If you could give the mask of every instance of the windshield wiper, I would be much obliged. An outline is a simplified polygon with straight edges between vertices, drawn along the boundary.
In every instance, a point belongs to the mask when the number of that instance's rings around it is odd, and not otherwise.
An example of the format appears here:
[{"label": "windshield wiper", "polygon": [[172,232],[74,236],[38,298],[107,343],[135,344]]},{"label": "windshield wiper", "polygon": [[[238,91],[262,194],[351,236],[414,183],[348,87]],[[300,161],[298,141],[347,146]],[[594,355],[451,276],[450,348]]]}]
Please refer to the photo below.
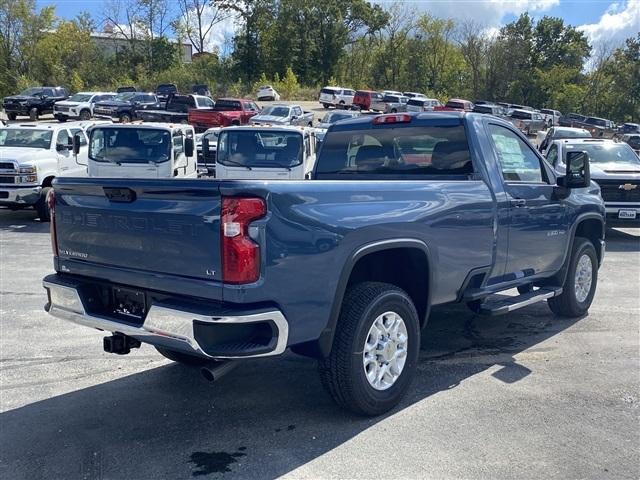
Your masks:
[{"label": "windshield wiper", "polygon": [[242,167],[246,168],[250,171],[253,169],[249,166],[244,164],[237,161],[232,160],[228,159],[225,159],[224,163],[222,162],[218,162],[224,165],[230,165]]}]

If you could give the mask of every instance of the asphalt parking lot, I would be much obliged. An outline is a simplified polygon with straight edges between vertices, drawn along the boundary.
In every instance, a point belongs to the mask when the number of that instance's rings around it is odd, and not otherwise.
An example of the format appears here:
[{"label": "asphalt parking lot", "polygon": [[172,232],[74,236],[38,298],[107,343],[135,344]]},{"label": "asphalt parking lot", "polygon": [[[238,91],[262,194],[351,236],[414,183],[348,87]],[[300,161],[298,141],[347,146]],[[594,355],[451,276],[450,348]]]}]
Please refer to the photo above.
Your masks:
[{"label": "asphalt parking lot", "polygon": [[102,352],[101,333],[48,317],[42,309],[45,299],[40,279],[52,270],[48,225],[36,221],[33,211],[12,212],[0,209],[0,478],[36,479],[275,478],[559,478],[639,478],[640,408],[639,320],[640,316],[640,230],[610,230],[596,299],[588,316],[579,320],[555,319],[543,303],[497,318],[478,317],[462,306],[435,309],[423,336],[419,372],[409,395],[396,410],[375,420],[355,417],[338,409],[322,389],[312,360],[292,355],[245,364],[216,384],[208,384],[196,370],[170,363],[146,345],[123,358]]}]

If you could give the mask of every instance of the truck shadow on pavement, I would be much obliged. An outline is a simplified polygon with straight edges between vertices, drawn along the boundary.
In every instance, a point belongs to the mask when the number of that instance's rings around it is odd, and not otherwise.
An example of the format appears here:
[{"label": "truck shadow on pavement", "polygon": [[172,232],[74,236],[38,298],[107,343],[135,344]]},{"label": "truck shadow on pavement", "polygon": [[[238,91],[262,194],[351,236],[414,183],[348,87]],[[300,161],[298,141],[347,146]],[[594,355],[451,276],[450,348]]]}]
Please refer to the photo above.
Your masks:
[{"label": "truck shadow on pavement", "polygon": [[[207,384],[196,370],[174,364],[169,364],[17,408],[0,415],[0,475],[4,478],[37,480],[41,478],[90,479],[113,478],[147,479],[162,478],[277,478],[319,457],[391,417],[411,414],[406,408],[417,403],[429,403],[433,394],[454,388],[466,379],[488,369],[494,370],[495,388],[506,388],[528,375],[537,374],[514,360],[514,355],[528,349],[544,356],[546,349],[535,346],[579,321],[555,318],[543,303],[500,317],[478,317],[461,305],[435,309],[423,334],[420,362],[415,381],[402,404],[385,416],[371,419],[354,416],[337,408],[321,387],[313,360],[291,355],[268,360],[248,362],[216,384]],[[144,348],[134,355],[144,356],[152,351]],[[108,369],[110,358],[104,353],[104,364]]]},{"label": "truck shadow on pavement", "polygon": [[615,252],[640,252],[640,228],[633,229],[607,229],[605,237],[606,242],[606,251]]},{"label": "truck shadow on pavement", "polygon": [[42,233],[49,233],[50,224],[47,222],[42,222],[37,218],[38,216],[36,212],[32,209],[17,210],[15,211],[5,208],[0,208],[0,232]]}]

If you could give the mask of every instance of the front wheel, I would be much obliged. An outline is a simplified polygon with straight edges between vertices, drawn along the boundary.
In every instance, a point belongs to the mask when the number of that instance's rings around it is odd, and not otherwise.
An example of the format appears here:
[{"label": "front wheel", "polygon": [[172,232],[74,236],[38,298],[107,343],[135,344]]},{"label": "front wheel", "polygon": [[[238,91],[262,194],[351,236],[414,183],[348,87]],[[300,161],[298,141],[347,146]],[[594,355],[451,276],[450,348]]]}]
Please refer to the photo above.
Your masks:
[{"label": "front wheel", "polygon": [[17,114],[14,112],[8,112],[7,115],[8,119],[12,121],[15,121],[17,117]]},{"label": "front wheel", "polygon": [[158,352],[163,356],[168,359],[181,364],[191,366],[203,366],[211,362],[211,360],[191,355],[177,351],[160,347],[155,347]]},{"label": "front wheel", "polygon": [[122,114],[119,119],[120,119],[120,123],[126,124],[131,122],[131,116],[128,114]]},{"label": "front wheel", "polygon": [[41,222],[50,222],[50,211],[48,201],[48,197],[51,187],[44,187],[40,192],[40,196],[35,204],[35,208],[37,212],[39,218]]},{"label": "front wheel", "polygon": [[81,121],[87,121],[91,119],[91,113],[90,111],[85,109],[81,111],[79,116]]},{"label": "front wheel", "polygon": [[595,294],[597,282],[598,266],[598,260],[594,246],[588,239],[576,237],[571,255],[569,267],[563,287],[562,294],[548,300],[549,307],[554,314],[566,317],[579,317],[587,313]]},{"label": "front wheel", "polygon": [[330,355],[319,362],[319,371],[322,384],[338,405],[358,414],[372,416],[387,412],[399,403],[409,387],[416,370],[420,343],[420,332],[418,315],[411,299],[402,289],[390,284],[375,282],[364,282],[351,287],[346,293],[338,322]]},{"label": "front wheel", "polygon": [[34,107],[29,110],[29,117],[31,121],[37,121],[39,116],[37,108]]}]

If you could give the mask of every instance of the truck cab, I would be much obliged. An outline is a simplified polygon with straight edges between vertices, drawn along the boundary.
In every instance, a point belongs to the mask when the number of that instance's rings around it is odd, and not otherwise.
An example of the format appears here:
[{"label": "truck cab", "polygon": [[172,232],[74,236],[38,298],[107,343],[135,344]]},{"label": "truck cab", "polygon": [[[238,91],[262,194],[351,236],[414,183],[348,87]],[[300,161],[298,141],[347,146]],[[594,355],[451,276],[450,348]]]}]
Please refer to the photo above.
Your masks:
[{"label": "truck cab", "polygon": [[[89,177],[128,178],[197,178],[197,163],[194,145],[194,132],[191,126],[181,124],[177,125],[148,123],[146,124],[111,125],[97,126],[91,130],[89,139],[88,160]],[[74,137],[74,151],[79,149],[80,137]]]},{"label": "truck cab", "polygon": [[[248,126],[244,127],[228,127],[221,130],[218,138],[216,158],[216,179],[247,179],[282,180],[304,179],[313,169],[316,157],[316,142],[314,129],[302,127],[284,126]],[[203,142],[203,153],[209,151]]]},{"label": "truck cab", "polygon": [[[87,140],[85,129],[92,123],[86,122],[64,124],[14,124],[0,129],[0,206],[16,209],[31,207],[35,208],[41,221],[48,221],[49,213],[46,202],[46,197],[50,189],[53,179],[59,176],[70,176],[79,177],[86,176]],[[74,135],[78,138],[78,155],[74,155],[71,140]]]}]

